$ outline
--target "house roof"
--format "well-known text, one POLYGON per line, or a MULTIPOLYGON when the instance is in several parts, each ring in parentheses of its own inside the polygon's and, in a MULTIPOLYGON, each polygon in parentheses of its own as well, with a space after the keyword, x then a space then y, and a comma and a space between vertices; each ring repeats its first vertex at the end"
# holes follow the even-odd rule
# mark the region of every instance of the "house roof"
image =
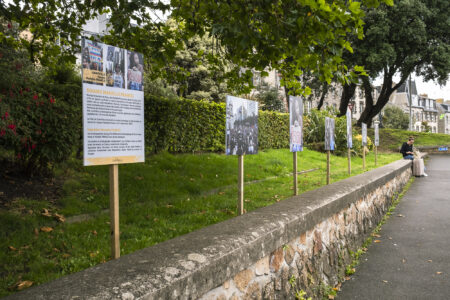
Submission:
MULTIPOLYGON (((409 91, 409 81, 405 81, 397 90, 397 93, 408 93, 409 91)), ((411 83, 411 94, 413 95, 417 95, 417 90, 415 81, 412 80, 411 83)))

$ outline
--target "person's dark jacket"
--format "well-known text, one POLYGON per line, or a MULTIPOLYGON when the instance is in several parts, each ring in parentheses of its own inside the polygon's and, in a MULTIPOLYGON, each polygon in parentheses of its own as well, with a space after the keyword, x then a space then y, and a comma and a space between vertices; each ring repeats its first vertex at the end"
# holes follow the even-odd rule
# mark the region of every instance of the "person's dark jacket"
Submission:
POLYGON ((413 152, 413 147, 412 143, 410 146, 407 142, 404 142, 402 145, 400 152, 401 154, 402 152, 403 157, 407 156, 408 155, 412 155, 407 153, 408 152, 413 152))

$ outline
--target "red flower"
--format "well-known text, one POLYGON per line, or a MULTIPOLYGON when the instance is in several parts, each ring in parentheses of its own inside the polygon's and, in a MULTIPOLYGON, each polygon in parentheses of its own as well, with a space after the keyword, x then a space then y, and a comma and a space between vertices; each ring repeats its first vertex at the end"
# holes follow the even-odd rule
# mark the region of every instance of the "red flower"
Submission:
POLYGON ((21 154, 19 152, 17 155, 18 160, 19 159, 21 159, 21 154))
POLYGON ((0 132, 0 136, 4 136, 6 133, 6 131, 2 129, 0 132))
POLYGON ((40 125, 42 125, 42 119, 40 119, 39 123, 40 121, 40 125))
POLYGON ((10 124, 9 126, 8 124, 8 128, 14 131, 15 131, 16 127, 14 124, 10 124))
POLYGON ((30 90, 28 87, 24 89, 27 91, 28 93, 30 90))
POLYGON ((38 99, 38 95, 35 93, 33 96, 33 100, 37 100, 38 99))
POLYGON ((35 149, 36 148, 36 144, 32 144, 32 149, 35 149))
POLYGON ((12 28, 12 24, 11 23, 7 23, 9 24, 7 25, 10 30, 12 28))
POLYGON ((51 98, 50 101, 51 103, 55 103, 56 102, 54 98, 51 98))
POLYGON ((7 113, 6 111, 4 115, 4 116, 6 120, 9 116, 8 111, 7 113))

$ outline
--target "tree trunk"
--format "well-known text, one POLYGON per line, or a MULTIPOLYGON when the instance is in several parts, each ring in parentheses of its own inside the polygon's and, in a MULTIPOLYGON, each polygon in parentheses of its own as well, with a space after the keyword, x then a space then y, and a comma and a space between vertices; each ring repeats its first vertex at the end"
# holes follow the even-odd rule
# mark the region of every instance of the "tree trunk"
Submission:
POLYGON ((361 124, 364 123, 370 128, 371 126, 372 117, 370 117, 370 114, 374 108, 374 101, 372 93, 373 89, 368 78, 366 77, 362 79, 363 84, 362 85, 364 91, 365 99, 365 108, 360 117, 360 118, 357 123, 357 126, 361 127, 361 124))
POLYGON ((347 84, 343 85, 343 91, 341 97, 338 117, 340 117, 346 115, 347 110, 350 100, 354 95, 356 88, 357 85, 354 83, 349 83, 351 84, 347 84))
POLYGON ((321 95, 317 108, 319 111, 323 105, 324 100, 328 92, 328 83, 326 82, 324 82, 322 88, 321 95))

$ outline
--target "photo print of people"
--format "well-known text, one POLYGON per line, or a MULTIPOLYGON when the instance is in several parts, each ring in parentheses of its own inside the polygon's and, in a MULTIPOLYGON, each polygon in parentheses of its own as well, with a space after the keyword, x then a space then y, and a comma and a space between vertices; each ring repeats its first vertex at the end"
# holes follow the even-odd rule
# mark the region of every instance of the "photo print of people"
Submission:
POLYGON ((362 124, 362 144, 363 146, 367 146, 367 124, 363 123, 362 124))
POLYGON ((131 51, 128 51, 128 59, 127 82, 127 89, 132 90, 143 91, 143 77, 144 73, 143 62, 143 54, 131 51))
POLYGON ((346 116, 347 134, 347 147, 351 149, 352 147, 352 125, 351 110, 349 109, 347 109, 346 116))
POLYGON ((290 96, 289 100, 290 124, 290 152, 296 152, 303 151, 303 103, 301 97, 295 96, 290 96))
POLYGON ((325 120, 325 150, 329 150, 331 151, 335 150, 335 140, 334 136, 335 128, 335 120, 332 118, 326 117, 325 120))
POLYGON ((258 151, 258 102, 247 100, 232 96, 227 96, 226 101, 226 155, 235 155, 256 154, 258 151))

